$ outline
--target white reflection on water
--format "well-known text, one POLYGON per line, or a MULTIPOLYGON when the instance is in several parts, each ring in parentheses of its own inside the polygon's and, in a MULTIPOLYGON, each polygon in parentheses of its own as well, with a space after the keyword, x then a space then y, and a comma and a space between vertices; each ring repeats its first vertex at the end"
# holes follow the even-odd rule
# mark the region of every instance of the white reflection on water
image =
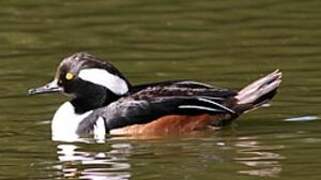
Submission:
POLYGON ((283 121, 292 122, 302 122, 309 121, 320 120, 320 117, 319 116, 305 115, 307 116, 303 116, 291 117, 286 119, 283 121))
POLYGON ((285 148, 281 145, 266 146, 259 143, 260 142, 253 137, 240 137, 235 144, 238 150, 237 153, 239 157, 234 158, 236 161, 247 166, 252 169, 246 170, 241 170, 237 173, 250 175, 254 176, 269 177, 278 177, 278 176, 282 170, 282 167, 280 161, 285 158, 280 155, 274 151, 285 148))
MULTIPOLYGON (((128 161, 127 157, 130 152, 132 148, 130 144, 115 144, 111 145, 111 150, 104 152, 95 152, 87 151, 83 148, 74 144, 59 144, 57 147, 57 153, 60 165, 54 167, 62 172, 64 178, 71 178, 97 180, 101 180, 106 179, 111 180, 118 179, 128 179, 132 176, 129 171, 131 167, 128 161)), ((106 143, 106 148, 110 148, 106 143)))

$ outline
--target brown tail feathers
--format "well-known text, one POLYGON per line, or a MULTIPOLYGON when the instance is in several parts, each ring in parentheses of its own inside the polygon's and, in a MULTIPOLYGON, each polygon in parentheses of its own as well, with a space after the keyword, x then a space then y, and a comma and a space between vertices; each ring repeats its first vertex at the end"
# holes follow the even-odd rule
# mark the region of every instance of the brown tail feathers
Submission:
POLYGON ((244 88, 238 92, 238 93, 235 97, 237 101, 235 107, 236 112, 240 114, 259 107, 265 104, 271 100, 277 92, 277 90, 280 85, 282 77, 282 73, 278 70, 275 71, 255 81, 244 88))

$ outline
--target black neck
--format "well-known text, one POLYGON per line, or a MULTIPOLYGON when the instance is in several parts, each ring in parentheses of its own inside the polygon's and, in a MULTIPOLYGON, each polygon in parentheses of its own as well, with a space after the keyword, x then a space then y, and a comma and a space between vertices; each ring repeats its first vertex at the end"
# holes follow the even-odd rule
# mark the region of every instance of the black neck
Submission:
POLYGON ((75 111, 77 114, 81 114, 91 110, 99 108, 107 105, 119 99, 121 97, 117 95, 116 95, 106 88, 100 86, 96 86, 90 85, 92 86, 88 86, 85 88, 78 88, 81 89, 81 92, 77 92, 75 93, 76 97, 75 98, 71 100, 71 104, 75 107, 75 111))

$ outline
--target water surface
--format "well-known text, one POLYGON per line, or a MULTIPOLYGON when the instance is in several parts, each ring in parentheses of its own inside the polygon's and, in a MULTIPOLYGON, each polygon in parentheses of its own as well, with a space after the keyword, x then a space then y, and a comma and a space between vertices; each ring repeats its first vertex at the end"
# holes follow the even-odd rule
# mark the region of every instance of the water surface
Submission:
POLYGON ((168 179, 303 179, 318 179, 321 175, 320 169, 321 127, 320 116, 321 88, 321 30, 321 1, 275 0, 208 1, 175 0, 151 1, 140 0, 106 1, 99 0, 89 1, 59 0, 55 1, 23 0, 0 1, 0 145, 0 179, 168 179), (27 88, 35 87, 49 81, 53 77, 55 69, 63 57, 79 51, 86 51, 111 61, 134 83, 139 83, 170 79, 192 79, 225 87, 237 89, 262 75, 280 68, 284 73, 284 80, 280 92, 273 101, 272 106, 244 115, 229 127, 217 132, 209 132, 179 137, 168 137, 153 139, 133 139, 114 137, 108 137, 105 143, 68 143, 51 141, 50 120, 60 104, 69 98, 58 95, 46 95, 35 97, 26 97, 27 88))

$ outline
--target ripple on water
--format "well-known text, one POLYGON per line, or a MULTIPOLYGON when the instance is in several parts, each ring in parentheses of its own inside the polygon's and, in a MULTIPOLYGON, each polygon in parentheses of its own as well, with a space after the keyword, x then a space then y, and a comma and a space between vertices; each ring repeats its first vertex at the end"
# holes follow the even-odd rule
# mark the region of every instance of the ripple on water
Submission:
POLYGON ((320 117, 319 116, 308 115, 304 116, 290 117, 286 119, 283 121, 292 122, 300 122, 311 121, 320 120, 320 117))
POLYGON ((131 149, 129 144, 126 145, 122 144, 115 144, 111 146, 111 150, 104 152, 86 151, 81 147, 77 145, 73 144, 59 144, 57 147, 58 158, 61 164, 60 166, 55 166, 55 168, 61 172, 65 178, 93 179, 127 179, 131 177, 129 170, 131 166, 127 161, 126 152, 131 149))
POLYGON ((246 170, 239 170, 238 173, 243 174, 254 176, 269 177, 277 177, 281 173, 282 169, 280 161, 285 158, 278 153, 274 151, 285 148, 281 145, 275 145, 271 146, 263 145, 256 139, 252 137, 246 138, 248 137, 239 137, 235 145, 238 149, 237 156, 234 160, 239 163, 251 168, 252 169, 246 170))

